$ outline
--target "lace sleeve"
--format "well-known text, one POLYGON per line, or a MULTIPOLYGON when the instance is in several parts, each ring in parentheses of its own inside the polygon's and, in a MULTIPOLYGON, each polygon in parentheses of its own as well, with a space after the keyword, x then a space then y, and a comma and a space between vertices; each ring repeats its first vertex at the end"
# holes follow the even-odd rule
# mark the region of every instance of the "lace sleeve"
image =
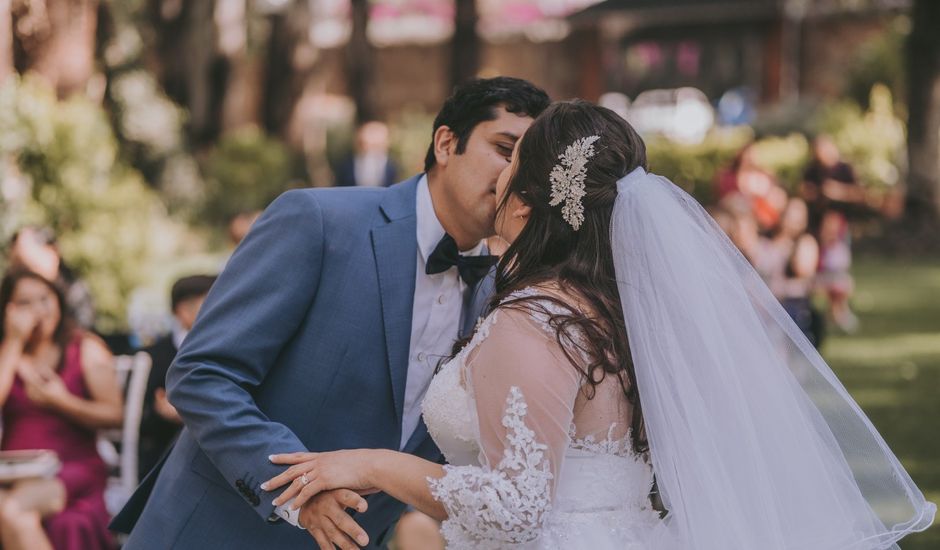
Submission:
POLYGON ((443 504, 449 516, 441 528, 449 547, 489 548, 527 542, 537 538, 551 506, 555 484, 568 441, 568 434, 579 385, 579 377, 555 342, 525 313, 512 310, 499 310, 493 315, 498 315, 487 336, 471 353, 467 361, 468 383, 473 395, 479 421, 481 444, 480 466, 446 466, 443 478, 429 480, 432 495, 443 504))

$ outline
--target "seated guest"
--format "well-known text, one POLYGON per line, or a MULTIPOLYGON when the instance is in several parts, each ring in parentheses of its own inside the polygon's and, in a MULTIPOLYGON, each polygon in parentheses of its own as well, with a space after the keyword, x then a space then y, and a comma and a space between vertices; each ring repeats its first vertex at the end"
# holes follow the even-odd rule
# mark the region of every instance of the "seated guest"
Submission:
POLYGON ((173 285, 171 292, 171 306, 174 319, 172 331, 144 350, 151 356, 152 366, 149 377, 141 423, 139 443, 139 473, 141 478, 155 466, 164 452, 170 447, 181 429, 181 420, 175 409, 169 402, 166 396, 165 382, 166 374, 184 338, 193 325, 199 310, 215 279, 213 276, 200 275, 182 278, 173 285))
POLYGON ((781 217, 781 221, 771 237, 762 241, 760 260, 755 266, 765 279, 768 286, 803 333, 814 346, 819 347, 822 335, 821 317, 812 304, 812 297, 817 267, 820 255, 817 241, 808 231, 808 209, 804 200, 791 197, 781 217))
POLYGON ((95 320, 95 308, 90 291, 86 283, 77 277, 62 259, 57 246, 55 234, 47 227, 24 226, 11 237, 9 262, 11 269, 24 269, 34 272, 55 283, 63 289, 70 316, 80 328, 92 330, 95 320))
POLYGON ((763 169, 756 160, 754 142, 741 149, 729 166, 716 173, 718 200, 723 203, 732 198, 742 198, 747 201, 748 207, 759 227, 760 231, 765 232, 777 225, 781 213, 787 202, 787 194, 771 173, 763 169))
POLYGON ((2 450, 50 449, 58 455, 62 467, 55 477, 17 481, 0 489, 0 543, 5 550, 28 549, 89 550, 112 548, 113 543, 107 528, 109 518, 103 498, 109 471, 96 449, 96 430, 121 426, 123 414, 121 393, 110 352, 97 337, 76 328, 66 311, 64 293, 53 283, 32 271, 16 270, 6 275, 0 284, 0 404, 2 408, 2 450))

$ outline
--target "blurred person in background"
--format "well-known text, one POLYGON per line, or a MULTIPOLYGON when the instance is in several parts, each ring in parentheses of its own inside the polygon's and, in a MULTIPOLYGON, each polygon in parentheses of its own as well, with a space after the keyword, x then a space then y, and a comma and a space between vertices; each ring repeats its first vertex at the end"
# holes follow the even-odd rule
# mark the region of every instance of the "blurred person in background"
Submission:
POLYGON ((55 548, 59 550, 94 550, 114 547, 107 526, 109 519, 103 497, 109 471, 96 449, 96 429, 120 427, 123 415, 122 398, 110 351, 96 336, 74 327, 67 311, 64 295, 56 285, 37 273, 20 269, 9 272, 0 283, 0 404, 2 408, 2 450, 50 449, 58 455, 62 467, 55 478, 20 481, 0 492, 0 539, 5 550, 55 548))
POLYGON ((808 232, 808 210, 805 201, 799 198, 791 198, 788 202, 778 226, 769 238, 761 239, 759 250, 753 262, 756 270, 761 274, 768 286, 803 333, 815 347, 819 347, 822 337, 822 319, 812 304, 812 296, 819 257, 819 247, 815 237, 808 232))
POLYGON ((818 236, 824 215, 827 211, 837 211, 845 217, 853 217, 867 210, 865 193, 852 166, 842 160, 840 151, 830 136, 823 134, 815 138, 812 143, 812 159, 804 171, 801 192, 809 207, 809 227, 811 232, 818 236))
POLYGON ((821 288, 829 298, 829 314, 836 325, 845 332, 854 332, 858 326, 858 320, 849 305, 853 287, 849 269, 852 261, 850 219, 867 215, 871 212, 866 203, 866 195, 851 165, 842 160, 840 150, 828 135, 819 135, 812 142, 812 159, 804 173, 801 192, 808 205, 810 231, 817 237, 820 247, 820 262, 819 267, 821 288))
POLYGON ((777 225, 781 213, 786 204, 787 195, 784 189, 779 185, 774 176, 759 166, 754 157, 754 142, 741 149, 729 166, 719 171, 716 178, 719 201, 724 201, 733 196, 742 196, 749 202, 751 210, 760 230, 766 231, 777 225))
POLYGON ((166 397, 166 374, 180 346, 194 323, 200 308, 215 280, 215 276, 197 275, 182 278, 175 282, 171 290, 171 305, 173 320, 171 332, 143 350, 150 355, 152 362, 144 403, 140 429, 139 450, 139 478, 147 474, 157 463, 165 451, 171 446, 182 426, 182 422, 176 410, 166 397))
POLYGON ((733 243, 753 265, 756 260, 756 256, 759 252, 760 234, 760 227, 751 208, 751 202, 738 193, 727 196, 711 213, 712 216, 733 243))
POLYGON ((336 186, 388 187, 397 181, 397 171, 389 155, 389 131, 386 124, 376 121, 371 121, 363 124, 357 129, 353 154, 349 155, 337 168, 336 179, 336 186))
POLYGON ((34 272, 63 287, 67 304, 74 320, 83 329, 91 329, 95 321, 95 307, 88 286, 63 262, 56 243, 56 236, 52 230, 45 227, 25 226, 13 235, 10 242, 10 269, 22 268, 34 272))
POLYGON ((828 299, 830 316, 837 326, 846 333, 855 332, 858 328, 859 321, 851 309, 849 302, 854 290, 854 281, 850 273, 852 258, 849 235, 848 220, 840 213, 834 210, 823 213, 819 233, 820 255, 818 267, 818 286, 828 299))

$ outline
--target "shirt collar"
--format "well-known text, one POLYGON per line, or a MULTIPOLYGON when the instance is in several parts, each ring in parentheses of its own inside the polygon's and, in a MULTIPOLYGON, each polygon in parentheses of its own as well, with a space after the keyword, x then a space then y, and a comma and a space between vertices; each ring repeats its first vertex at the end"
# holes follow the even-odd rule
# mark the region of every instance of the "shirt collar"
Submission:
POLYGON ((188 334, 189 331, 183 328, 181 324, 175 318, 172 324, 171 335, 173 343, 176 349, 179 350, 181 346, 183 341, 188 334))
MULTIPOLYGON (((435 212, 428 184, 428 177, 425 173, 417 183, 416 196, 416 207, 417 241, 419 252, 423 261, 427 262, 428 257, 432 254, 441 239, 445 235, 445 231, 435 212)), ((462 256, 474 256, 481 255, 484 251, 485 241, 480 241, 475 247, 468 251, 461 251, 462 256)))

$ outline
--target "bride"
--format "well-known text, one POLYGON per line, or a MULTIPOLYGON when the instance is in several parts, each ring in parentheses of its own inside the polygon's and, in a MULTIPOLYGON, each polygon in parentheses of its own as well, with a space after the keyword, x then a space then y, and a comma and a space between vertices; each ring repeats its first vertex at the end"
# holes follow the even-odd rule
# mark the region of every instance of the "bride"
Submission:
POLYGON ((269 490, 290 484, 274 503, 298 507, 318 492, 343 487, 366 493, 380 490, 438 519, 449 548, 787 550, 892 549, 903 535, 929 527, 936 507, 926 501, 867 418, 743 258, 693 199, 664 178, 647 173, 645 146, 634 130, 617 114, 584 101, 553 104, 527 130, 497 184, 497 232, 511 245, 500 261, 491 311, 465 345, 434 377, 423 404, 424 422, 449 463, 444 466, 392 450, 368 449, 275 455, 273 462, 292 466, 265 485, 269 490))

